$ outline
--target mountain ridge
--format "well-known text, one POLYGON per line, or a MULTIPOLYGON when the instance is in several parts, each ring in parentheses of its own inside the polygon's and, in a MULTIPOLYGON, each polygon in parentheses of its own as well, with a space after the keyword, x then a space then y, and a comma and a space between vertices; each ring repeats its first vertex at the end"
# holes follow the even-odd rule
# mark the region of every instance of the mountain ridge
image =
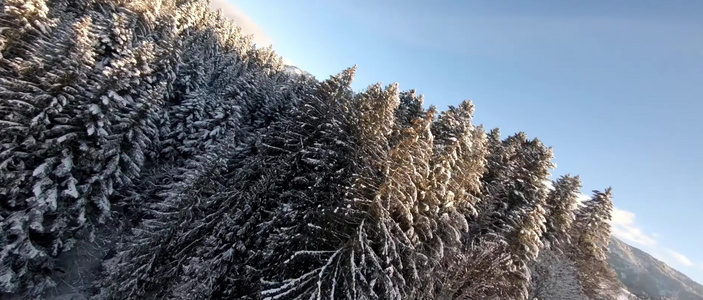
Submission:
POLYGON ((628 244, 614 237, 613 236, 609 247, 610 251, 608 259, 608 263, 616 272, 619 279, 632 294, 644 299, 668 299, 691 300, 703 300, 703 286, 684 274, 644 251, 628 244))

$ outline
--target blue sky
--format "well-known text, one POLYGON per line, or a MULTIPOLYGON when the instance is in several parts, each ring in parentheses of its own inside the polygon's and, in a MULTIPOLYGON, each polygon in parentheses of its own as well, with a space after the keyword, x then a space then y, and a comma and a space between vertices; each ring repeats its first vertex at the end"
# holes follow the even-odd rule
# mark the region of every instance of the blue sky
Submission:
POLYGON ((476 122, 501 129, 505 135, 522 130, 554 147, 558 167, 554 175, 568 173, 581 175, 584 185, 583 193, 613 185, 616 209, 613 224, 614 233, 627 242, 649 252, 703 284, 703 200, 699 188, 703 186, 703 65, 703 1, 502 1, 385 1, 381 4, 374 1, 239 1, 213 0, 213 6, 223 8, 262 44, 272 43, 279 54, 297 66, 323 79, 355 64, 359 66, 353 88, 360 90, 373 83, 399 83, 402 89, 415 89, 426 96, 426 102, 442 108, 469 99, 477 106, 476 122))

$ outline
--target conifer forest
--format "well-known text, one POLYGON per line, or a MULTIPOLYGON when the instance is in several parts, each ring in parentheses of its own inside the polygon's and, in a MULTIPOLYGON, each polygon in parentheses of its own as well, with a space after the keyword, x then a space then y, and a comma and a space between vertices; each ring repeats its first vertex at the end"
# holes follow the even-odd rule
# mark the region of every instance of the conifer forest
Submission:
POLYGON ((290 73, 272 48, 256 47, 234 22, 210 8, 207 0, 0 0, 0 299, 252 299, 271 300, 316 299, 616 299, 622 287, 606 260, 613 207, 610 188, 592 192, 590 200, 581 201, 579 176, 551 177, 553 149, 525 133, 508 134, 473 123, 474 105, 467 101, 440 112, 413 90, 400 90, 398 84, 374 84, 357 93, 350 88, 356 66, 321 81, 311 76, 290 73))

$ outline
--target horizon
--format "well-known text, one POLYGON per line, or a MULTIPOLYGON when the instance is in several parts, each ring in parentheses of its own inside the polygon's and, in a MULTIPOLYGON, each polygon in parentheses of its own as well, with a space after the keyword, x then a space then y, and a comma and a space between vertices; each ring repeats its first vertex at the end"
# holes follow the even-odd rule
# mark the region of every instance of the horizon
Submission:
POLYGON ((703 21, 694 14, 703 3, 679 2, 674 5, 649 3, 633 6, 635 2, 566 4, 546 1, 509 5, 482 1, 466 4, 443 2, 431 6, 407 2, 338 4, 309 1, 291 3, 214 0, 211 5, 232 18, 261 46, 272 43, 275 50, 290 63, 322 79, 358 64, 353 89, 359 90, 379 81, 385 84, 399 82, 402 90, 414 89, 425 96, 425 101, 442 109, 469 98, 476 106, 475 122, 489 128, 500 127, 504 137, 521 130, 554 147, 556 167, 552 178, 568 173, 581 176, 584 194, 612 186, 615 194, 612 227, 614 236, 668 264, 699 283, 703 283, 703 241, 695 238, 703 223, 695 213, 703 209, 702 197, 695 194, 696 183, 703 184, 703 133, 696 129, 697 113, 703 106, 697 100, 703 96, 703 88, 698 84, 703 78, 703 21))

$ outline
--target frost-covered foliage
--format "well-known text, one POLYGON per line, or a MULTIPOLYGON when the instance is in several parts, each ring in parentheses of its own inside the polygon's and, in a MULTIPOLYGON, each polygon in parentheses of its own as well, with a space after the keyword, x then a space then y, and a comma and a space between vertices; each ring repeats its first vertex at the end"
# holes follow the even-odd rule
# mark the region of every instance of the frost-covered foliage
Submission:
POLYGON ((530 270, 531 270, 532 282, 530 286, 529 299, 550 300, 587 300, 588 298, 584 293, 579 282, 578 271, 572 262, 566 257, 558 253, 551 250, 544 250, 540 254, 537 260, 531 263, 530 270))
POLYGON ((528 263, 536 258, 543 247, 542 236, 545 231, 545 206, 547 195, 547 188, 545 184, 549 177, 549 170, 554 166, 551 162, 552 150, 536 139, 530 141, 525 133, 519 133, 501 141, 499 130, 493 130, 489 137, 491 153, 488 159, 488 172, 483 178, 483 198, 478 216, 475 222, 474 238, 479 244, 482 240, 497 241, 507 244, 510 266, 500 279, 511 283, 508 287, 499 291, 499 296, 503 298, 516 298, 521 299, 527 297, 530 276, 528 267, 528 263))
POLYGON ((612 207, 608 190, 574 211, 580 185, 578 177, 563 176, 549 189, 552 149, 520 132, 502 140, 498 129, 488 133, 472 123, 475 106, 467 101, 440 113, 413 90, 401 92, 398 85, 372 85, 360 93, 351 90, 355 67, 321 82, 309 76, 286 72, 272 48, 256 49, 236 25, 210 9, 206 0, 0 0, 0 281, 0 297, 43 298, 42 292, 55 285, 56 262, 77 243, 90 243, 98 236, 106 256, 92 296, 96 299, 523 299, 541 283, 565 276, 566 280, 543 296, 583 290, 591 296, 603 296, 604 256, 612 207))
POLYGON ((546 230, 543 238, 546 244, 552 249, 558 252, 563 252, 564 248, 571 243, 569 231, 571 228, 575 218, 575 210, 578 204, 581 185, 580 178, 577 176, 564 175, 552 183, 553 187, 550 191, 546 201, 546 230))
POLYGON ((400 299, 429 297, 442 286, 434 284, 442 262, 452 253, 457 256, 462 250, 462 235, 468 232, 467 216, 474 215, 486 153, 484 132, 470 123, 473 106, 467 102, 434 118, 434 109, 424 110, 420 101, 402 102, 396 84, 385 88, 375 84, 356 96, 349 87, 355 69, 350 69, 319 84, 309 96, 300 100, 298 107, 225 154, 227 158, 200 171, 219 173, 198 175, 199 181, 187 184, 198 188, 165 196, 136 230, 110 265, 118 272, 108 272, 99 299, 137 299, 149 294, 168 299, 196 298, 331 299, 400 299), (396 116, 401 110, 419 110, 411 122, 397 122, 396 116), (440 128, 434 130, 442 139, 434 143, 433 124, 440 128))
POLYGON ((114 195, 139 195, 142 190, 138 187, 145 176, 159 170, 186 168, 190 159, 208 153, 220 143, 240 134, 244 127, 266 126, 264 121, 294 103, 297 81, 282 73, 280 59, 269 49, 256 50, 236 26, 219 14, 209 10, 207 1, 170 1, 166 0, 114 1, 91 0, 79 1, 10 0, 0 2, 0 193, 2 213, 0 220, 0 292, 37 296, 43 290, 54 285, 50 277, 53 271, 52 260, 70 249, 79 235, 90 237, 95 225, 103 222, 126 204, 142 206, 114 195))
POLYGON ((612 209, 611 192, 610 187, 603 192, 594 191, 594 196, 576 208, 578 200, 579 178, 566 175, 555 181, 547 201, 548 205, 547 230, 544 236, 545 241, 549 243, 550 247, 540 252, 538 259, 531 264, 532 280, 530 287, 530 298, 547 299, 616 299, 621 292, 622 287, 615 274, 606 261, 608 246, 610 239, 610 222, 612 209))
POLYGON ((582 204, 576 211, 576 218, 571 230, 572 242, 567 253, 574 262, 578 270, 579 278, 585 292, 590 298, 608 298, 620 293, 621 285, 615 273, 606 261, 610 240, 610 223, 613 207, 611 189, 609 188, 604 191, 593 191, 593 197, 582 204))

